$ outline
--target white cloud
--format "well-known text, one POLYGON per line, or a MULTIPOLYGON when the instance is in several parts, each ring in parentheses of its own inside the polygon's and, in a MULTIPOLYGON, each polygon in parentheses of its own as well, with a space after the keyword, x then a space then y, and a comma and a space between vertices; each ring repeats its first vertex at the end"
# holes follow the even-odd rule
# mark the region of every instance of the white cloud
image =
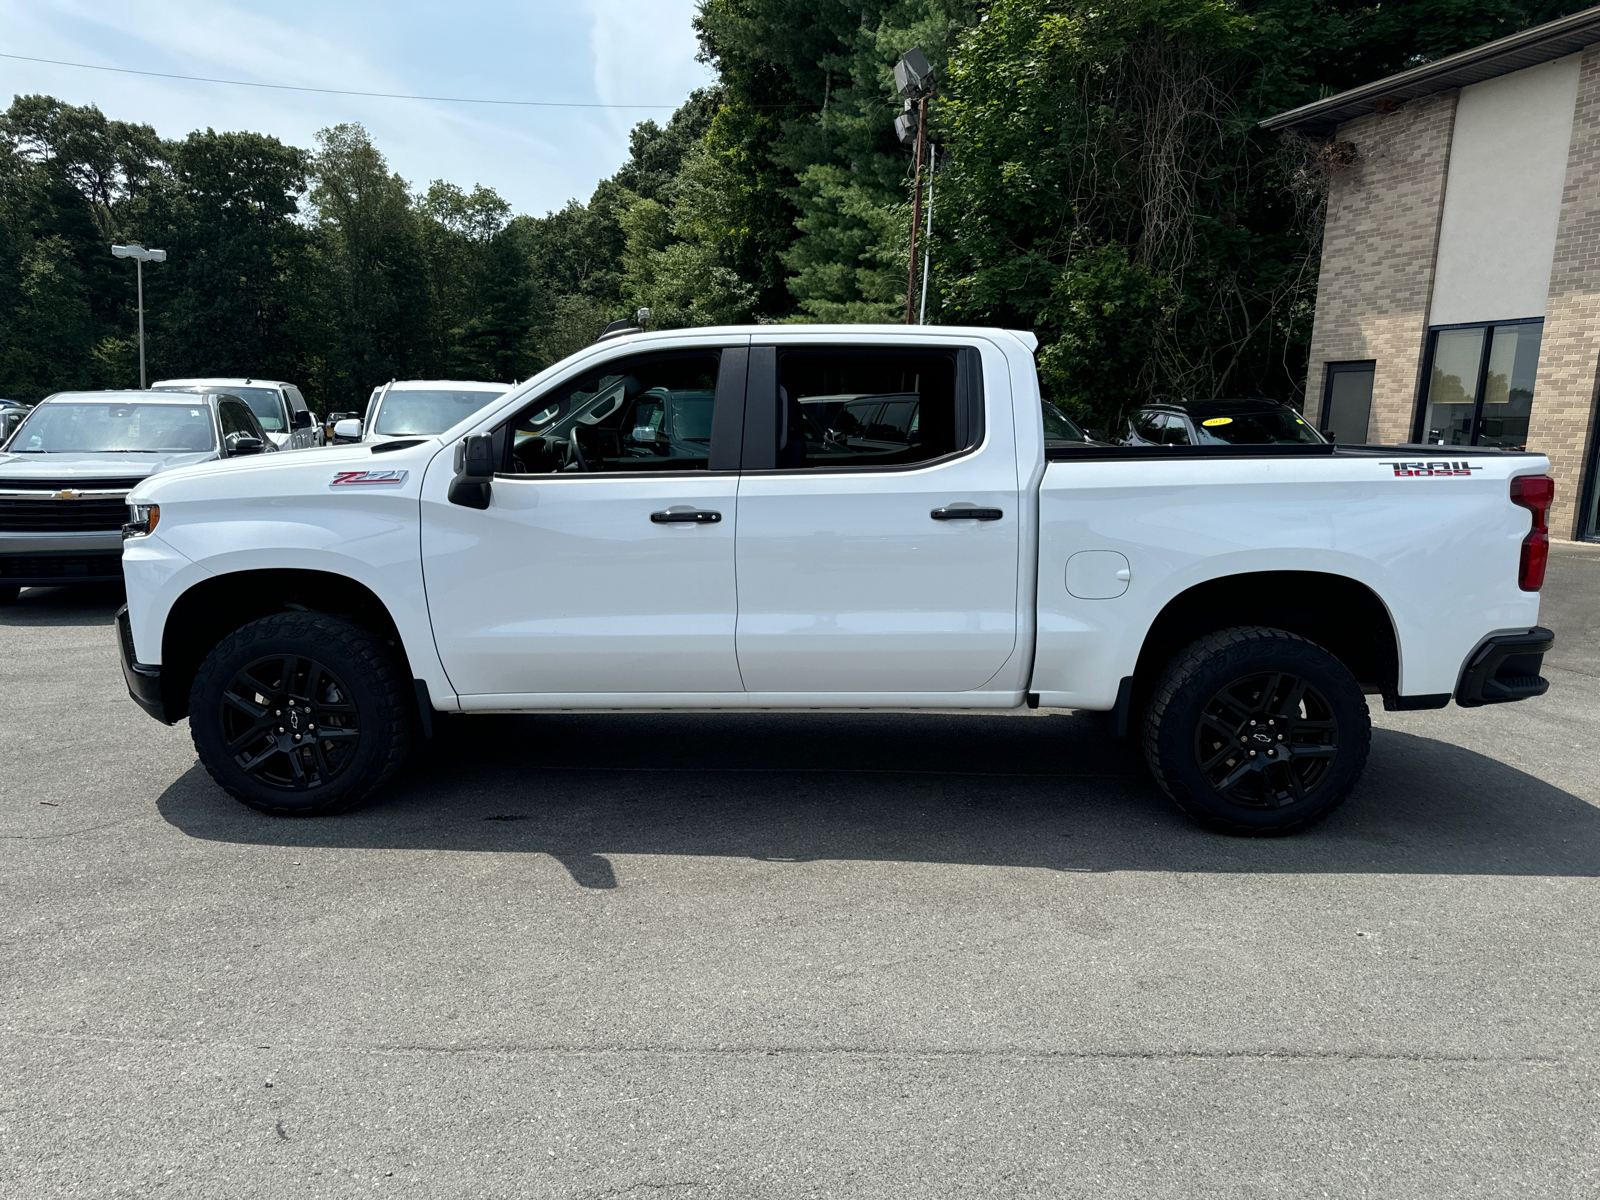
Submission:
MULTIPOLYGON (((350 90, 493 98, 675 104, 710 75, 694 58, 693 0, 664 0, 630 7, 615 0, 508 5, 502 0, 459 0, 448 9, 414 0, 351 0, 332 6, 313 0, 146 0, 117 4, 70 0, 0 0, 0 19, 9 53, 148 70, 350 90)), ((419 188, 433 178, 494 187, 519 211, 541 213, 587 195, 626 157, 627 129, 647 115, 663 121, 671 110, 597 110, 465 105, 282 92, 79 70, 0 59, 0 104, 8 93, 44 92, 76 104, 94 103, 113 118, 150 123, 165 137, 178 138, 197 128, 256 130, 308 148, 319 128, 348 120, 364 124, 396 170, 419 188)))

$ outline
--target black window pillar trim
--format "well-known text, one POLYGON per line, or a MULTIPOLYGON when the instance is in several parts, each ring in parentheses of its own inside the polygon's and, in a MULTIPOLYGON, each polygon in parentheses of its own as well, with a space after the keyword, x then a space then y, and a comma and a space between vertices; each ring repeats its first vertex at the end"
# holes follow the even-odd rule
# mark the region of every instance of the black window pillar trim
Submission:
POLYGON ((778 421, 778 384, 777 347, 773 345, 751 345, 748 350, 748 371, 743 414, 741 470, 746 471, 771 470, 776 468, 778 421))
POLYGON ((713 412, 713 423, 707 466, 707 471, 738 471, 746 459, 745 436, 748 381, 751 375, 752 350, 745 346, 721 348, 713 412))

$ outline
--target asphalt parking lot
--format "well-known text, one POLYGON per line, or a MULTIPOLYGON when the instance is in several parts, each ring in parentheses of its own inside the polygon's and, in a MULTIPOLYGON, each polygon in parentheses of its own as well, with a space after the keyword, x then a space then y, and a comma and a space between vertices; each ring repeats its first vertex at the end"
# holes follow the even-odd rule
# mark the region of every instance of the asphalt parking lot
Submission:
POLYGON ((1325 826, 1288 841, 1238 841, 1201 832, 1167 807, 1130 753, 1087 714, 808 714, 564 716, 459 720, 419 754, 384 802, 342 818, 290 822, 256 815, 219 792, 195 761, 186 726, 161 728, 125 698, 109 622, 116 595, 36 588, 0 612, 0 982, 0 1195, 13 1196, 828 1197, 832 1196, 1592 1196, 1600 1186, 1596 931, 1600 914, 1600 547, 1560 546, 1552 561, 1543 619, 1558 632, 1545 699, 1496 709, 1377 715, 1372 762, 1359 792, 1325 826))

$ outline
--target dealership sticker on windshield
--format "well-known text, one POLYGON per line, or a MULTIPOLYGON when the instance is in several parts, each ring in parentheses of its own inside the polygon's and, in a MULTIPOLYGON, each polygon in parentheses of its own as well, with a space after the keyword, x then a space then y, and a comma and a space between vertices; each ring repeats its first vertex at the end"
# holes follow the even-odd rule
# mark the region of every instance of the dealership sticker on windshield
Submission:
POLYGON ((1233 423, 1233 418, 1225 417, 1216 417, 1202 421, 1202 426, 1209 427, 1224 426, 1233 423))
POLYGON ((338 471, 329 486, 344 486, 399 485, 404 483, 408 477, 408 471, 401 469, 371 471, 338 471))

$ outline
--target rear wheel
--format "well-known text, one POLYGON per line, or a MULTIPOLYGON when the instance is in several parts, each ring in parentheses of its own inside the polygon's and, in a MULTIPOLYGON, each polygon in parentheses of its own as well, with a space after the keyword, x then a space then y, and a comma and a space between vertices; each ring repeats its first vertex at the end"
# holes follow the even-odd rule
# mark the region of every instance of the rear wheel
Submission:
POLYGON ((398 664, 378 637, 352 622, 320 614, 292 611, 263 618, 232 632, 207 656, 195 678, 190 699, 190 729, 200 759, 219 786, 249 806, 274 815, 315 816, 347 811, 368 800, 402 763, 415 719, 398 664))
POLYGON ((1184 811, 1210 828, 1236 835, 1269 836, 1298 832, 1325 818, 1349 795, 1364 768, 1370 744, 1370 715, 1357 681, 1336 657, 1310 641, 1282 630, 1245 626, 1212 634, 1189 645, 1165 670, 1148 711, 1144 740, 1145 756, 1159 784, 1184 811))

